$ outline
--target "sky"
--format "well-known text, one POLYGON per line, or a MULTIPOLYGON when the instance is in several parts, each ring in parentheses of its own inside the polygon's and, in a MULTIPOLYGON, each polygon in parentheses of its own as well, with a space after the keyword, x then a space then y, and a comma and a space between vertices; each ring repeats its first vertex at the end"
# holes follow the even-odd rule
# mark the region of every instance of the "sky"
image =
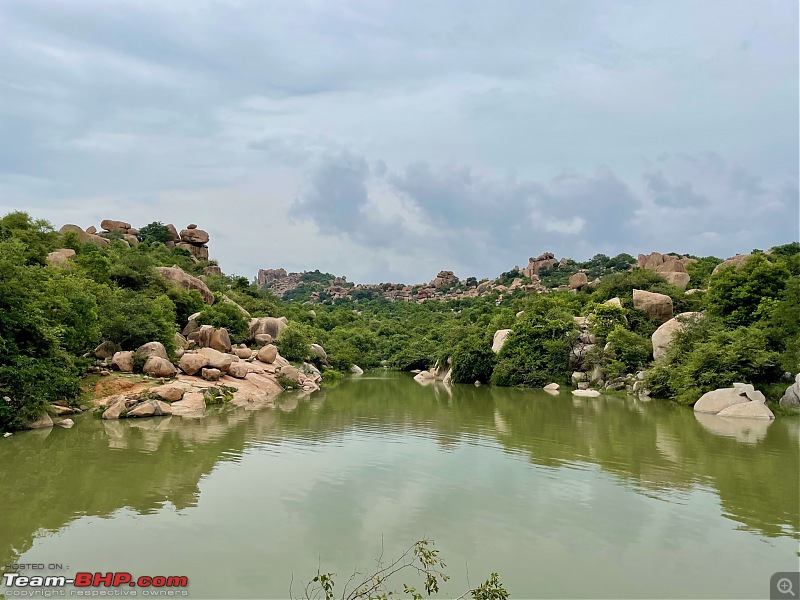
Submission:
POLYGON ((480 0, 336 0, 121 1, 4 0, 0 12, 0 213, 21 209, 54 223, 89 227, 108 217, 141 226, 156 220, 182 228, 192 222, 211 233, 210 251, 226 273, 254 277, 259 268, 320 269, 364 283, 429 281, 443 268, 463 278, 494 276, 546 251, 584 261, 595 254, 678 252, 722 257, 798 240, 798 130, 798 3, 793 0, 480 0))

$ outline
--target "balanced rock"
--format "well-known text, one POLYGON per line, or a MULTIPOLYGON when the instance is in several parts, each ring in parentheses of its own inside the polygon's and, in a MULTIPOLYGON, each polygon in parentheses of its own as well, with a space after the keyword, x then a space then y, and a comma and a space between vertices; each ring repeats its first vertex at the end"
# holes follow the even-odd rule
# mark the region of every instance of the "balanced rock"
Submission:
POLYGON ((206 231, 196 228, 186 229, 181 231, 180 235, 181 241, 193 244, 207 244, 209 240, 209 235, 206 231))
POLYGON ((125 222, 113 220, 106 219, 101 222, 101 228, 106 231, 111 232, 116 232, 122 234, 126 234, 131 228, 131 224, 125 222))

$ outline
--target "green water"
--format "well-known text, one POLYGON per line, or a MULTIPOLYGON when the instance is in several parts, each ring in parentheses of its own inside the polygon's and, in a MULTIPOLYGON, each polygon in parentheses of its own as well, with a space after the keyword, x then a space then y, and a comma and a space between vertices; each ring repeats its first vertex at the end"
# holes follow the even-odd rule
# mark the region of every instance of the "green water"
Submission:
POLYGON ((444 591, 455 595, 497 570, 513 597, 768 597, 769 577, 778 570, 797 570, 800 529, 800 418, 780 418, 771 424, 699 422, 690 409, 618 396, 580 399, 542 392, 467 386, 420 386, 405 374, 364 376, 305 398, 284 393, 275 409, 226 411, 203 420, 159 419, 107 422, 81 414, 72 430, 21 432, 0 441, 0 566, 13 562, 62 564, 66 574, 82 571, 127 571, 137 575, 187 575, 193 598, 283 598, 313 576, 318 565, 346 579, 355 567, 368 570, 384 543, 386 556, 392 556, 421 537, 434 539, 453 576, 444 591))

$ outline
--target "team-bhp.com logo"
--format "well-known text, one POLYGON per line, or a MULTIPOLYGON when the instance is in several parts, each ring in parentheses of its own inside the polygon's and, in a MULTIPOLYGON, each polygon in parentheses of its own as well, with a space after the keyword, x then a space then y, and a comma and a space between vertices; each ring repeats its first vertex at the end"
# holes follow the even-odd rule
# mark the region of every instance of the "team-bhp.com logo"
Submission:
POLYGON ((165 597, 188 596, 188 578, 184 576, 141 576, 134 578, 129 572, 115 572, 101 573, 79 572, 74 577, 54 576, 23 575, 18 573, 7 573, 3 575, 6 597, 29 597, 80 596, 93 597, 106 596, 160 596, 165 597), (73 585, 75 589, 63 589, 73 585))

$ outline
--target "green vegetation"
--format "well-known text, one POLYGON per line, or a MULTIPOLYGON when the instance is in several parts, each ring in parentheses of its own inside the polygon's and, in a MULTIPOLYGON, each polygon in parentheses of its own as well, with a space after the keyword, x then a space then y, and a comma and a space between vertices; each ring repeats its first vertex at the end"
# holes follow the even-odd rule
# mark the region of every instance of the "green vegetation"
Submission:
MULTIPOLYGON (((657 396, 692 404, 702 392, 739 380, 767 387, 780 383, 783 373, 800 371, 800 243, 787 244, 753 256, 741 268, 730 267, 711 274, 719 259, 701 258, 689 268, 705 279, 708 292, 687 295, 652 271, 629 267, 632 256, 596 257, 582 265, 603 276, 594 291, 507 295, 500 303, 497 295, 441 302, 391 303, 380 297, 309 306, 301 302, 280 300, 240 276, 204 275, 205 262, 199 262, 181 249, 170 249, 157 239, 164 227, 155 222, 142 229, 150 239, 132 247, 120 239, 106 245, 82 244, 74 233, 59 235, 48 223, 13 212, 0 220, 0 396, 11 399, 0 403, 0 428, 16 428, 40 414, 47 404, 59 400, 74 401, 88 361, 82 357, 106 340, 131 350, 148 341, 160 341, 171 353, 175 334, 185 326, 188 316, 199 311, 198 322, 226 328, 235 344, 246 340, 247 318, 236 305, 222 300, 223 294, 255 317, 287 317, 290 323, 276 342, 282 355, 294 362, 308 360, 311 342, 324 346, 330 368, 345 374, 354 363, 366 369, 382 366, 399 370, 427 369, 450 360, 454 382, 533 386, 567 381, 576 367, 573 344, 581 334, 573 317, 586 316, 592 340, 581 369, 600 368, 606 381, 647 367, 651 359, 650 337, 659 324, 632 306, 632 290, 641 289, 670 295, 676 312, 703 311, 704 319, 678 336, 665 361, 653 368, 646 385, 657 396), (206 306, 198 293, 176 289, 160 277, 154 267, 175 265, 204 280, 219 302, 206 306), (47 265, 47 253, 69 245, 77 254, 60 267, 47 265), (491 351, 491 340, 497 329, 513 330, 498 356, 491 351), (605 303, 616 296, 622 307, 605 303)), ((306 273, 304 286, 326 286, 333 277, 325 272, 306 273)), ((509 283, 520 273, 508 272, 509 283)))

